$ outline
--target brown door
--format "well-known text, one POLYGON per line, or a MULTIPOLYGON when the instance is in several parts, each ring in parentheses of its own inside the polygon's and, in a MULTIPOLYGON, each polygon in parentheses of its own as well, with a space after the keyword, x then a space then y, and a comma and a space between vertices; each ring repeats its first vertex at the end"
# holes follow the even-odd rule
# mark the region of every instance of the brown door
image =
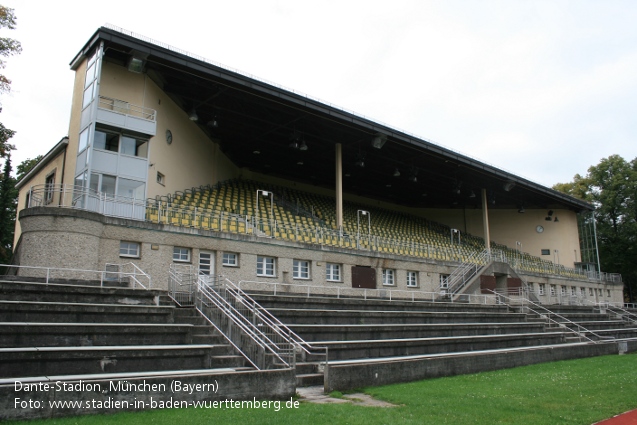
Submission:
POLYGON ((352 288, 359 288, 376 289, 376 269, 368 267, 352 266, 352 288))

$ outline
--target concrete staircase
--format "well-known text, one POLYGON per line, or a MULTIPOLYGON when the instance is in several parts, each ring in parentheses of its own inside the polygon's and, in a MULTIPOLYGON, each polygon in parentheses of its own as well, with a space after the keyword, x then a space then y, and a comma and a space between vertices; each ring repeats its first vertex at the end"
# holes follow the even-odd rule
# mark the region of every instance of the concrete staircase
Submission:
MULTIPOLYGON (((20 282, 15 279, 5 280, 0 277, 0 417, 13 418, 25 418, 66 415, 70 412, 41 409, 16 409, 9 402, 15 382, 108 382, 114 379, 135 382, 164 382, 178 378, 182 382, 206 380, 229 381, 220 397, 233 396, 248 398, 252 395, 263 399, 294 394, 294 371, 266 373, 272 383, 250 388, 255 375, 261 372, 247 366, 247 362, 199 314, 194 308, 176 308, 164 291, 92 286, 89 282, 58 283, 20 282)), ((118 395, 124 399, 143 400, 153 395, 128 391, 118 395)), ((202 393, 183 399, 190 402, 196 397, 203 399, 215 399, 216 394, 202 393)), ((103 410, 81 409, 70 414, 103 412, 103 410)), ((75 395, 80 399, 87 395, 80 392, 75 395)), ((159 397, 167 394, 155 394, 159 397)))
MULTIPOLYGON (((547 318, 514 310, 504 305, 482 305, 462 303, 428 302, 410 302, 320 297, 275 296, 254 292, 250 296, 306 341, 316 347, 327 346, 329 351, 328 381, 323 382, 318 360, 311 357, 297 363, 297 386, 324 384, 327 390, 351 388, 480 371, 540 362, 612 353, 617 353, 617 345, 604 342, 598 345, 583 342, 567 329, 552 325, 547 318)), ((594 317, 601 326, 606 328, 618 326, 620 322, 598 313, 594 317)), ((581 316, 589 320, 593 316, 581 316)))

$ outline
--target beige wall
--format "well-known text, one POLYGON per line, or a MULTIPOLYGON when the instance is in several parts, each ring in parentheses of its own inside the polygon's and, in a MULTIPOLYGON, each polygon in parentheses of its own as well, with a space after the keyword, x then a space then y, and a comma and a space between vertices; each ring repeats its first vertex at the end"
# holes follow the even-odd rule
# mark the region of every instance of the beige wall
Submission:
POLYGON ((210 184, 235 177, 239 170, 220 152, 218 144, 212 141, 163 90, 144 74, 131 73, 125 67, 106 62, 103 67, 101 76, 100 95, 125 101, 140 106, 151 108, 157 111, 157 133, 150 141, 148 184, 148 197, 153 198, 158 195, 164 195, 189 188, 210 184), (165 176, 165 186, 157 183, 157 171, 165 176), (173 138, 172 144, 168 145, 166 141, 166 130, 171 130, 173 138))

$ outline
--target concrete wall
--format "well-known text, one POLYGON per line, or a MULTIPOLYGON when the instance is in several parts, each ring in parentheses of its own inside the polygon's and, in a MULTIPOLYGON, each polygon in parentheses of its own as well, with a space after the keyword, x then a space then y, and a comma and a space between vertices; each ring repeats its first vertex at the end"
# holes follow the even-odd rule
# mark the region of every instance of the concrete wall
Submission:
MULTIPOLYGON (((197 266, 200 251, 212 251, 217 274, 222 274, 234 282, 245 281, 277 282, 323 286, 327 288, 351 288, 351 266, 364 266, 376 269, 377 289, 397 289, 416 293, 439 292, 440 274, 450 274, 459 263, 381 253, 328 247, 239 234, 225 233, 106 217, 96 213, 66 209, 41 207, 24 210, 20 216, 23 235, 19 264, 27 266, 61 266, 80 269, 103 270, 108 262, 118 264, 133 262, 152 276, 154 288, 167 288, 169 267, 173 260, 173 247, 182 247, 190 249, 190 261, 182 264, 197 266), (256 256, 275 257, 276 269, 275 277, 261 277, 256 274, 256 256), (310 261, 310 279, 293 279, 292 270, 293 259, 310 261), (121 257, 119 253, 120 241, 140 243, 141 251, 138 258, 121 257), (342 265, 342 282, 326 282, 325 266, 328 262, 342 265), (239 267, 222 266, 223 252, 238 253, 239 267), (395 270, 395 286, 382 286, 382 268, 395 270), (406 271, 416 271, 418 275, 418 288, 407 287, 406 271)), ((595 288, 595 296, 586 298, 595 301, 622 302, 622 285, 604 285, 594 282, 529 274, 523 277, 537 289, 539 283, 545 284, 547 292, 553 284, 560 292, 561 286, 583 288, 595 288), (598 297, 598 289, 604 290, 598 297)), ((547 294, 545 301, 551 301, 547 294)))

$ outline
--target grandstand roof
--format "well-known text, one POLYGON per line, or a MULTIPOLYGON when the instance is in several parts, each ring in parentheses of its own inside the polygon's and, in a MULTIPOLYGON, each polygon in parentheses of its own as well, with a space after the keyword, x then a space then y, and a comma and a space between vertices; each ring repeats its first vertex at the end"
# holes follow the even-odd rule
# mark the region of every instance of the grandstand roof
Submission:
POLYGON ((335 143, 341 143, 343 154, 343 192, 415 207, 442 208, 481 207, 481 188, 487 188, 491 208, 505 208, 590 210, 592 205, 425 140, 368 119, 218 65, 205 59, 132 33, 113 28, 100 27, 70 64, 73 68, 103 40, 105 47, 105 59, 125 66, 132 55, 144 59, 144 70, 187 114, 194 109, 198 117, 197 124, 211 139, 219 142, 222 151, 238 166, 256 172, 330 188, 335 187, 335 143), (372 140, 378 135, 386 141, 380 150, 372 146, 372 140), (304 143, 308 150, 298 149, 304 143), (355 164, 364 162, 364 167, 355 164))

